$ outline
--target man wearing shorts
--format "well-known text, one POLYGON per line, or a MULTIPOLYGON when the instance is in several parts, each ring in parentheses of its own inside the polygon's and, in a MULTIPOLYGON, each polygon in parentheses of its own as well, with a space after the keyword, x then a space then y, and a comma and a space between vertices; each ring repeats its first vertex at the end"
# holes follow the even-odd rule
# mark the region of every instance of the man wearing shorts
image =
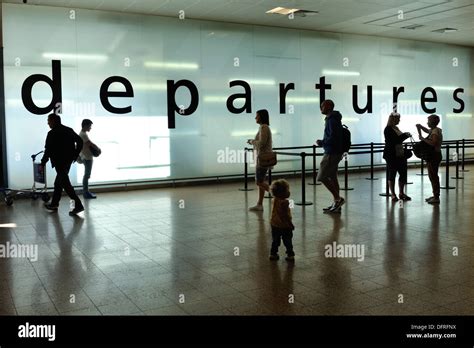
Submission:
POLYGON ((337 174, 338 170, 338 166, 343 156, 342 145, 343 145, 342 132, 342 124, 341 122, 342 116, 339 112, 334 110, 334 102, 331 100, 324 100, 321 105, 321 110, 322 114, 326 115, 325 122, 324 136, 323 140, 317 140, 316 145, 324 147, 324 155, 320 164, 320 169, 318 175, 317 180, 323 183, 326 188, 330 191, 333 196, 334 201, 331 205, 323 209, 324 212, 329 213, 340 213, 341 207, 346 201, 339 195, 339 186, 337 174))

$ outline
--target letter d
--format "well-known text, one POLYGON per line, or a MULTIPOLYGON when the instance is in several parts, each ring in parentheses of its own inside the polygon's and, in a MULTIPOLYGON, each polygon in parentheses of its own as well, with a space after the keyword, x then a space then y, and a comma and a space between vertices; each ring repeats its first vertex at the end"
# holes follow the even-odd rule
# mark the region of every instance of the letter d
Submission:
POLYGON ((28 77, 24 82, 22 86, 22 100, 26 109, 33 114, 40 115, 46 114, 52 112, 57 113, 61 113, 62 109, 61 72, 61 60, 52 60, 52 79, 45 75, 41 74, 35 74, 28 77), (38 82, 44 82, 49 85, 52 91, 52 99, 50 104, 45 107, 38 107, 34 102, 32 98, 32 87, 38 82))

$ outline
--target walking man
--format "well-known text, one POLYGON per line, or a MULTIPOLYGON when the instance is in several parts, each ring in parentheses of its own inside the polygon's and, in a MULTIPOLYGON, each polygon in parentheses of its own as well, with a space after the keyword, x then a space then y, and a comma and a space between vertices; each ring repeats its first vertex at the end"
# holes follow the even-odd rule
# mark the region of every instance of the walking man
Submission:
POLYGON ((326 188, 330 191, 333 197, 333 203, 322 210, 326 213, 341 213, 341 207, 346 201, 339 195, 339 184, 337 175, 339 162, 340 162, 343 156, 343 137, 342 124, 341 122, 342 116, 339 112, 334 110, 334 102, 328 99, 322 102, 321 107, 321 111, 325 116, 325 123, 324 136, 322 140, 317 140, 316 145, 324 147, 324 155, 321 162, 317 180, 323 183, 326 188))
POLYGON ((57 211, 63 190, 64 189, 70 198, 75 201, 75 206, 73 210, 68 213, 73 216, 85 210, 82 203, 76 194, 68 176, 71 165, 77 158, 83 146, 83 141, 72 129, 61 124, 61 119, 59 115, 53 113, 48 116, 48 124, 51 129, 48 133, 46 140, 44 155, 41 161, 43 168, 50 158, 53 169, 55 168, 57 175, 54 184, 54 191, 51 203, 45 204, 45 208, 51 211, 57 211))

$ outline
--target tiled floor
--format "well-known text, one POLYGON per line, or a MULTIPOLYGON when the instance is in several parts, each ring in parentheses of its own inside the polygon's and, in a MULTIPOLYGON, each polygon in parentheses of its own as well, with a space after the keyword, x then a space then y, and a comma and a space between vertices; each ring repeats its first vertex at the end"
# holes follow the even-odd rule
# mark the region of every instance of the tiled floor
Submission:
MULTIPOLYGON (((293 315, 376 315, 474 315, 474 242, 473 229, 474 167, 463 180, 451 182, 459 187, 448 192, 443 191, 439 207, 426 204, 423 199, 431 194, 429 180, 410 172, 409 194, 414 198, 402 208, 378 194, 384 190, 384 181, 366 181, 366 174, 351 174, 350 184, 356 190, 344 193, 347 201, 340 215, 325 215, 322 210, 330 201, 328 192, 321 186, 307 186, 307 199, 316 203, 306 207, 295 206, 293 210, 296 263, 290 265, 282 257, 277 263, 268 260, 271 239, 269 226, 270 200, 266 200, 264 213, 247 213, 247 208, 255 203, 257 191, 243 192, 237 190, 242 184, 229 184, 100 194, 97 200, 87 202, 85 215, 80 218, 68 217, 69 202, 64 197, 58 214, 46 212, 39 201, 17 200, 12 207, 0 206, 0 244, 38 244, 38 260, 34 262, 24 258, 0 258, 0 315, 236 315, 293 315), (358 244, 365 247, 365 259, 325 257, 325 246, 335 241, 339 244, 358 244), (16 223, 16 228, 4 227, 6 223, 16 223)), ((300 200, 299 179, 290 179, 292 199, 300 200)))

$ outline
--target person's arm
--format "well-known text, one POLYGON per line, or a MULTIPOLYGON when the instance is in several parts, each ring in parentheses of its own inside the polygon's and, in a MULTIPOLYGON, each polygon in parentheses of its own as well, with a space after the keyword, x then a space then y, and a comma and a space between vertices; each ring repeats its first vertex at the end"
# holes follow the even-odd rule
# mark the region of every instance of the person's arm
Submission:
POLYGON ((323 139, 321 142, 321 145, 332 145, 336 144, 337 140, 337 129, 336 120, 333 118, 329 118, 327 122, 328 131, 328 135, 327 139, 323 139))
POLYGON ((96 144, 92 142, 87 134, 85 134, 85 139, 81 139, 83 140, 83 148, 92 147, 94 147, 98 149, 99 148, 96 144))
POLYGON ((438 144, 439 140, 440 139, 438 134, 434 133, 431 135, 431 139, 426 138, 422 137, 420 137, 421 140, 432 146, 436 146, 438 144))
POLYGON ((416 126, 420 134, 421 134, 420 131, 421 130, 422 130, 427 133, 429 133, 430 130, 429 129, 425 127, 420 124, 416 124, 416 126))
POLYGON ((270 130, 268 126, 264 127, 262 127, 260 128, 259 137, 258 139, 254 140, 253 145, 259 150, 267 145, 270 135, 270 130))
POLYGON ((50 158, 51 148, 51 137, 49 132, 48 134, 45 143, 45 148, 42 159, 41 160, 41 165, 44 166, 46 165, 50 158))
POLYGON ((76 133, 73 131, 72 131, 75 144, 76 144, 75 153, 73 159, 75 162, 79 155, 82 150, 83 146, 83 141, 81 137, 76 133))
POLYGON ((411 134, 407 132, 403 133, 398 136, 399 141, 402 142, 407 139, 410 138, 411 134))

